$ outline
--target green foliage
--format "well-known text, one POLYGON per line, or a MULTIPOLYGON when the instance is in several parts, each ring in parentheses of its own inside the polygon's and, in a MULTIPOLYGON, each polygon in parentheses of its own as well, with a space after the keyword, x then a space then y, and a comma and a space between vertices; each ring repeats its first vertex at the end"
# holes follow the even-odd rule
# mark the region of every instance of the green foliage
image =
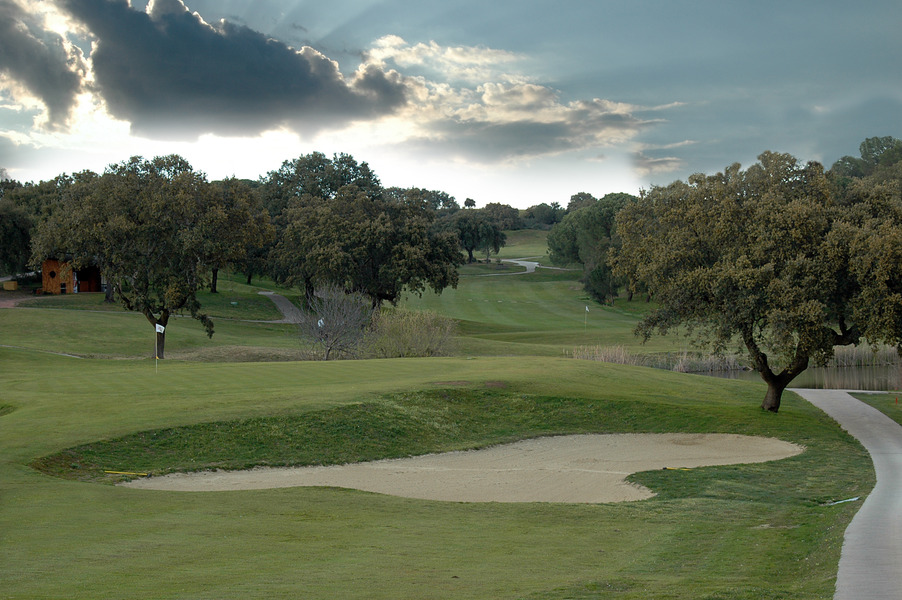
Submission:
POLYGON ((575 195, 571 200, 571 205, 577 207, 566 214, 561 222, 553 226, 548 236, 549 257, 554 264, 563 265, 578 263, 583 265, 584 271, 582 280, 586 291, 596 300, 603 303, 612 302, 624 281, 614 275, 608 261, 611 249, 619 246, 620 242, 616 232, 615 217, 623 207, 637 198, 626 194, 614 193, 597 200, 586 194, 575 195))
POLYGON ((33 223, 27 212, 13 203, 10 199, 0 196, 0 274, 16 274, 25 272, 30 254, 31 231, 33 223))
POLYGON ((447 193, 439 190, 427 190, 419 188, 401 188, 393 187, 384 189, 384 195, 399 202, 425 206, 439 215, 452 214, 461 209, 455 198, 447 193))
POLYGON ((331 283, 367 295, 377 304, 384 302, 397 303, 403 290, 420 294, 427 286, 437 292, 457 284, 457 266, 461 263, 455 237, 447 233, 434 233, 431 229, 434 213, 421 206, 369 195, 355 186, 349 185, 339 189, 333 198, 324 198, 305 195, 290 205, 283 213, 285 227, 274 249, 272 258, 280 282, 303 289, 309 301, 315 287, 331 283))
POLYGON ((212 271, 211 292, 216 293, 218 271, 230 264, 238 265, 247 273, 263 271, 261 265, 254 260, 260 257, 258 252, 274 240, 275 230, 271 223, 269 214, 264 208, 259 197, 248 183, 234 178, 212 183, 212 193, 196 230, 204 262, 212 271))
POLYGON ((902 141, 889 136, 868 138, 862 142, 859 148, 860 158, 849 156, 843 156, 832 165, 830 172, 838 181, 841 187, 848 185, 850 180, 863 178, 871 175, 882 168, 885 169, 902 161, 902 141))
POLYGON ((769 385, 762 408, 778 410, 782 389, 813 360, 821 364, 831 356, 834 346, 866 341, 896 343, 902 331, 902 312, 898 298, 902 277, 897 244, 902 218, 899 196, 870 195, 849 206, 836 202, 821 166, 815 163, 802 166, 790 155, 766 152, 744 173, 737 164, 714 176, 699 175, 651 190, 618 214, 617 227, 624 244, 613 260, 617 274, 646 283, 661 307, 642 320, 639 331, 647 337, 685 324, 719 352, 739 340, 745 345, 752 363, 769 385))
POLYGON ((294 159, 284 161, 280 169, 269 173, 263 178, 262 193, 264 204, 275 219, 297 199, 305 195, 323 199, 333 198, 341 188, 350 185, 356 186, 363 194, 373 197, 381 194, 381 185, 378 178, 366 162, 358 163, 352 156, 343 153, 334 155, 331 160, 322 153, 314 152, 294 159))
POLYGON ((487 203, 482 210, 484 214, 502 230, 517 230, 522 228, 523 224, 519 210, 509 205, 498 203, 487 203))
POLYGON ((529 207, 523 212, 523 222, 526 227, 544 229, 548 229, 563 218, 565 211, 557 202, 552 202, 551 204, 543 203, 529 207))
MULTIPOLYGON (((58 208, 38 229, 34 244, 33 263, 37 268, 45 258, 71 258, 72 267, 98 266, 124 307, 143 314, 152 325, 166 327, 174 313, 184 309, 203 324, 209 336, 213 334, 213 324, 201 311, 196 293, 204 283, 205 238, 202 224, 211 205, 211 189, 201 174, 195 172, 185 160, 176 155, 145 160, 137 157, 111 167, 101 176, 83 172, 65 191, 58 208)), ((165 333, 160 332, 157 338, 157 355, 163 358, 165 333)))
POLYGON ((594 196, 586 192, 581 192, 571 196, 570 200, 567 205, 566 212, 570 213, 581 208, 595 204, 597 200, 594 196))
POLYGON ((468 254, 467 263, 475 262, 474 252, 478 250, 484 251, 488 261, 492 251, 497 254, 506 242, 506 235, 497 221, 488 213, 481 209, 477 210, 472 209, 455 213, 444 220, 439 229, 455 233, 461 247, 468 254))

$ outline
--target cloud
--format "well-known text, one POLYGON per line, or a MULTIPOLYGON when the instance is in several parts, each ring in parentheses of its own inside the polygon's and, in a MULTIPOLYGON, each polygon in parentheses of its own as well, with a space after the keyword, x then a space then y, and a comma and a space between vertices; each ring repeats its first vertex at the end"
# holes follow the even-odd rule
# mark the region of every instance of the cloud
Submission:
POLYGON ((477 84, 496 79, 507 81, 523 81, 522 77, 513 75, 506 69, 501 68, 523 60, 516 53, 479 46, 442 46, 433 41, 411 45, 398 35, 388 35, 378 39, 370 50, 366 50, 364 58, 368 63, 379 65, 384 68, 389 64, 408 70, 415 67, 423 67, 426 71, 449 81, 463 81, 477 84))
POLYGON ((636 152, 633 156, 633 164, 635 172, 641 176, 647 176, 660 173, 668 173, 680 170, 684 165, 684 161, 680 158, 671 156, 654 158, 647 156, 641 152, 636 152))
POLYGON ((391 113, 405 104, 404 89, 397 74, 366 65, 346 81, 335 62, 308 46, 297 50, 248 28, 223 21, 215 26, 207 23, 196 13, 191 13, 180 0, 155 0, 148 5, 146 13, 131 9, 125 0, 59 0, 61 5, 97 38, 91 53, 95 90, 103 97, 112 116, 131 122, 132 132, 148 137, 191 138, 207 132, 223 135, 250 135, 283 126, 307 132, 391 113))
POLYGON ((503 86, 489 85, 481 87, 477 103, 460 106, 435 119, 423 124, 423 142, 429 140, 435 144, 489 160, 501 160, 555 154, 592 148, 612 146, 626 142, 651 123, 637 117, 623 107, 605 100, 577 101, 562 105, 551 90, 534 86, 503 86))
POLYGON ((9 89, 18 100, 28 96, 37 98, 47 109, 46 122, 52 129, 65 125, 71 116, 78 96, 82 89, 82 78, 84 71, 84 62, 79 52, 58 34, 45 30, 37 15, 27 12, 13 0, 0 0, 0 73, 3 77, 0 86, 9 89))
MULTIPOLYGON (((455 160, 485 163, 499 163, 586 150, 595 152, 633 142, 637 135, 660 122, 646 113, 667 111, 677 105, 641 106, 599 98, 564 100, 562 91, 533 80, 520 69, 526 56, 483 46, 443 46, 434 41, 410 44, 398 36, 384 36, 360 54, 361 64, 346 78, 335 61, 308 45, 297 49, 247 27, 224 20, 212 25, 186 7, 182 0, 151 0, 143 11, 133 8, 127 0, 55 0, 82 36, 92 44, 85 60, 70 53, 70 86, 47 86, 70 103, 49 111, 62 123, 61 114, 71 115, 76 93, 83 88, 93 94, 83 111, 102 109, 140 137, 164 140, 195 140, 205 134, 248 138, 273 130, 289 130, 311 137, 326 130, 333 136, 368 133, 381 142, 405 146, 417 153, 443 153, 455 160)), ((0 0, 8 12, 19 5, 0 0)), ((18 71, 9 78, 28 82, 18 71)))
POLYGON ((409 45, 396 35, 379 39, 365 55, 367 63, 383 68, 391 66, 431 65, 433 75, 404 76, 409 104, 397 115, 398 129, 404 131, 403 143, 417 148, 448 152, 461 159, 476 158, 482 161, 499 162, 618 145, 633 139, 637 134, 660 120, 640 117, 640 113, 670 109, 674 105, 645 107, 602 99, 562 101, 560 91, 548 86, 534 83, 515 71, 508 70, 518 58, 510 53, 482 47, 445 48, 435 43, 409 45), (479 80, 479 84, 454 86, 448 80, 479 80))

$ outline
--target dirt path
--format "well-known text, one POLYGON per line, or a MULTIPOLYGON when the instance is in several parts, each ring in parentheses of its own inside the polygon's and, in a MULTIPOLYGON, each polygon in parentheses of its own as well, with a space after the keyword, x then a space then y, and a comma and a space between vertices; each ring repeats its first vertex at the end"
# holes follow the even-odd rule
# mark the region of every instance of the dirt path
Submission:
POLYGON ((0 308, 13 308, 20 302, 24 300, 36 297, 26 293, 17 291, 16 292, 4 291, 0 291, 0 308))
POLYGON ((474 451, 458 452, 340 466, 295 468, 264 468, 245 471, 188 473, 136 480, 122 485, 135 488, 180 491, 224 491, 306 486, 329 486, 351 488, 391 495, 423 499, 466 502, 548 502, 593 503, 638 500, 653 496, 649 489, 628 483, 624 479, 631 473, 648 470, 771 461, 794 455, 802 451, 800 446, 774 439, 724 434, 617 434, 613 435, 580 435, 540 438, 474 451))

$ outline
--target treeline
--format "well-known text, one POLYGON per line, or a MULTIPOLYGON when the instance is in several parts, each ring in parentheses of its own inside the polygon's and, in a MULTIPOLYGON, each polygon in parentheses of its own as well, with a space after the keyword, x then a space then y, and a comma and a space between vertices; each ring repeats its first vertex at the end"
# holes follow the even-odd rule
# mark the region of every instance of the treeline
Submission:
POLYGON ((39 268, 46 258, 60 259, 76 271, 90 266, 99 268, 107 282, 108 299, 116 298, 128 309, 142 313, 157 330, 161 355, 170 315, 183 310, 202 322, 212 336, 213 324, 201 310, 196 293, 207 286, 216 293, 219 270, 229 267, 244 273, 249 284, 254 276, 265 275, 282 284, 302 290, 309 306, 317 290, 332 286, 365 297, 374 307, 399 301, 402 292, 440 291, 457 285, 459 265, 498 252, 505 242, 504 230, 539 224, 534 215, 496 202, 478 210, 469 198, 462 207, 446 192, 412 188, 385 188, 368 165, 344 153, 329 157, 317 152, 288 161, 256 181, 235 179, 211 181, 176 154, 146 160, 138 156, 111 166, 102 174, 86 171, 32 184, 3 179, 0 183, 0 272, 13 274, 39 268))
MULTIPOLYGON (((206 216, 216 224, 207 223, 205 238, 212 291, 216 291, 217 270, 227 265, 239 269, 251 279, 255 275, 271 275, 283 281, 293 278, 311 279, 302 275, 286 273, 285 257, 273 253, 292 218, 304 218, 298 204, 334 204, 348 199, 350 185, 369 202, 385 202, 379 210, 404 205, 422 211, 430 223, 430 231, 455 234, 468 263, 498 252, 505 242, 504 231, 528 228, 547 229, 560 222, 568 211, 555 202, 519 209, 493 201, 478 209, 474 200, 467 198, 462 207, 454 197, 442 191, 417 188, 383 187, 366 162, 359 163, 350 155, 338 154, 330 158, 318 151, 283 163, 281 167, 255 180, 233 179, 209 182, 180 156, 160 157, 145 162, 171 177, 191 172, 219 198, 203 210, 217 204, 217 210, 206 216), (301 201, 306 195, 314 201, 301 201)), ((127 163, 134 172, 143 159, 134 157, 99 174, 88 171, 72 174, 62 174, 48 181, 20 182, 7 177, 5 170, 0 169, 0 274, 23 273, 32 263, 32 240, 41 224, 46 223, 57 210, 99 179, 122 176, 127 163)))
MULTIPOLYGON (((617 224, 628 219, 645 223, 648 236, 655 235, 657 221, 663 217, 654 211, 636 216, 636 204, 662 205, 686 201, 680 195, 667 190, 684 188, 687 184, 676 182, 668 186, 655 187, 636 196, 628 194, 609 194, 597 200, 587 192, 573 195, 567 209, 549 231, 548 246, 550 259, 557 265, 580 265, 583 270, 582 282, 587 293, 600 303, 610 303, 622 293, 631 300, 635 294, 641 294, 647 299, 652 298, 647 282, 635 268, 627 276, 625 268, 617 272, 614 257, 624 245, 617 224)), ((823 184, 827 189, 822 191, 837 206, 846 207, 861 203, 863 198, 879 193, 895 198, 897 202, 902 195, 902 141, 888 136, 869 138, 860 143, 860 157, 843 156, 824 172, 823 184)), ((675 260, 679 260, 681 249, 673 247, 661 250, 675 260)), ((750 210, 745 214, 736 215, 737 219, 756 219, 750 210)), ((689 186, 702 179, 704 175, 695 175, 689 179, 689 186)), ((755 190, 747 189, 740 192, 743 196, 755 195, 755 190)), ((800 222, 797 231, 805 231, 800 222)))

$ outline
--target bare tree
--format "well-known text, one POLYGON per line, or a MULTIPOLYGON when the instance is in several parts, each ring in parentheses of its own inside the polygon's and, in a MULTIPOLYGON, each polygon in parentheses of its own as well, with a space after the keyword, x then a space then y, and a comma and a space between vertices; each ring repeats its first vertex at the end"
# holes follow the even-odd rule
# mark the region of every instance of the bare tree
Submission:
POLYGON ((374 310, 372 300, 364 295, 357 293, 346 293, 340 286, 328 285, 323 287, 317 288, 305 311, 297 322, 299 333, 303 338, 311 341, 322 354, 322 360, 338 357, 352 357, 356 355, 373 317, 374 310))

